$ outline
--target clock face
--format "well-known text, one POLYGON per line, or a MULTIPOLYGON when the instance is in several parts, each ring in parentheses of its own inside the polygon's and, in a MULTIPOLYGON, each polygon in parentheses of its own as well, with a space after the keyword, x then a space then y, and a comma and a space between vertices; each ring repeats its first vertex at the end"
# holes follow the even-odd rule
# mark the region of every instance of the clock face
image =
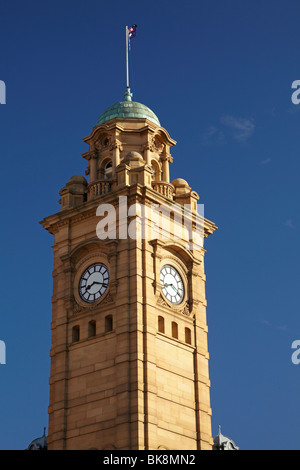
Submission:
POLYGON ((180 304, 184 298, 184 285, 181 277, 177 270, 173 266, 169 265, 165 265, 161 268, 160 275, 160 281, 162 285, 162 292, 166 299, 172 303, 176 305, 180 304))
POLYGON ((102 263, 95 263, 90 266, 85 270, 80 279, 79 284, 79 294, 82 300, 86 302, 91 303, 96 301, 100 299, 106 291, 109 281, 109 272, 107 267, 102 263))

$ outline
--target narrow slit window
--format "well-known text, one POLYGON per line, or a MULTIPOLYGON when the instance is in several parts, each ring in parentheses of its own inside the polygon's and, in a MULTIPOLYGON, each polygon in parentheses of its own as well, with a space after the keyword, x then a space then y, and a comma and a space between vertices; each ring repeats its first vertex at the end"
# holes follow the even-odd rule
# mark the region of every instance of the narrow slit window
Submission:
POLYGON ((163 317, 162 316, 158 316, 158 331, 162 333, 165 333, 165 322, 163 317))
POLYGON ((191 344, 191 330, 189 328, 185 328, 185 341, 187 344, 191 344))
POLYGON ((176 339, 178 339, 178 324, 176 322, 172 322, 172 337, 176 339))
POLYGON ((109 332, 113 330, 113 319, 112 315, 109 315, 105 317, 105 332, 109 332))
POLYGON ((72 340, 73 344, 74 342, 78 342, 80 338, 80 329, 79 325, 77 325, 72 328, 72 340))
POLYGON ((96 335, 96 322, 93 320, 89 322, 88 327, 88 337, 92 337, 96 335))

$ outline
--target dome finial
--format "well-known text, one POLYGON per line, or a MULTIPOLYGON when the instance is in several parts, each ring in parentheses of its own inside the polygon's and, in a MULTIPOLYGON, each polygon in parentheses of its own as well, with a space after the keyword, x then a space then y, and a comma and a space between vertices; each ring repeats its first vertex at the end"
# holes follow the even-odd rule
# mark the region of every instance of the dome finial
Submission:
POLYGON ((131 92, 129 86, 128 88, 127 86, 126 91, 124 95, 124 101, 132 101, 132 98, 133 94, 131 92))

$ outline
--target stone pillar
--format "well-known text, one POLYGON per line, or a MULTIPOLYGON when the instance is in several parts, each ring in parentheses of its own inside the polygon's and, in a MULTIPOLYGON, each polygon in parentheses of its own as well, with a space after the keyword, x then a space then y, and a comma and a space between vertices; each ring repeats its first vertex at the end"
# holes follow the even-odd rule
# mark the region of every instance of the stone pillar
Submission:
POLYGON ((112 160, 112 178, 114 179, 116 175, 116 168, 120 163, 120 152, 122 149, 121 144, 117 141, 112 144, 111 149, 113 153, 112 160))
POLYGON ((162 167, 162 171, 163 175, 162 176, 162 180, 169 183, 170 182, 169 171, 169 160, 168 155, 164 155, 162 158, 162 163, 163 163, 162 167))
POLYGON ((145 161, 147 165, 151 165, 151 152, 149 143, 147 143, 144 148, 144 154, 143 156, 145 161))
POLYGON ((89 177, 89 183, 91 183, 97 180, 97 156, 95 152, 91 152, 90 155, 90 162, 89 170, 90 168, 89 177))

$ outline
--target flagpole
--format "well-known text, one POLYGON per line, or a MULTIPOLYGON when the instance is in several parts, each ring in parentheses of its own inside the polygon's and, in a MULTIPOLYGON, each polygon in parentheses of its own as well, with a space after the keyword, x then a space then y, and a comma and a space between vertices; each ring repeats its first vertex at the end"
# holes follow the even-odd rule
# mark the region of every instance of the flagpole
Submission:
POLYGON ((128 26, 126 26, 126 84, 128 90, 129 88, 129 72, 128 55, 128 26))

